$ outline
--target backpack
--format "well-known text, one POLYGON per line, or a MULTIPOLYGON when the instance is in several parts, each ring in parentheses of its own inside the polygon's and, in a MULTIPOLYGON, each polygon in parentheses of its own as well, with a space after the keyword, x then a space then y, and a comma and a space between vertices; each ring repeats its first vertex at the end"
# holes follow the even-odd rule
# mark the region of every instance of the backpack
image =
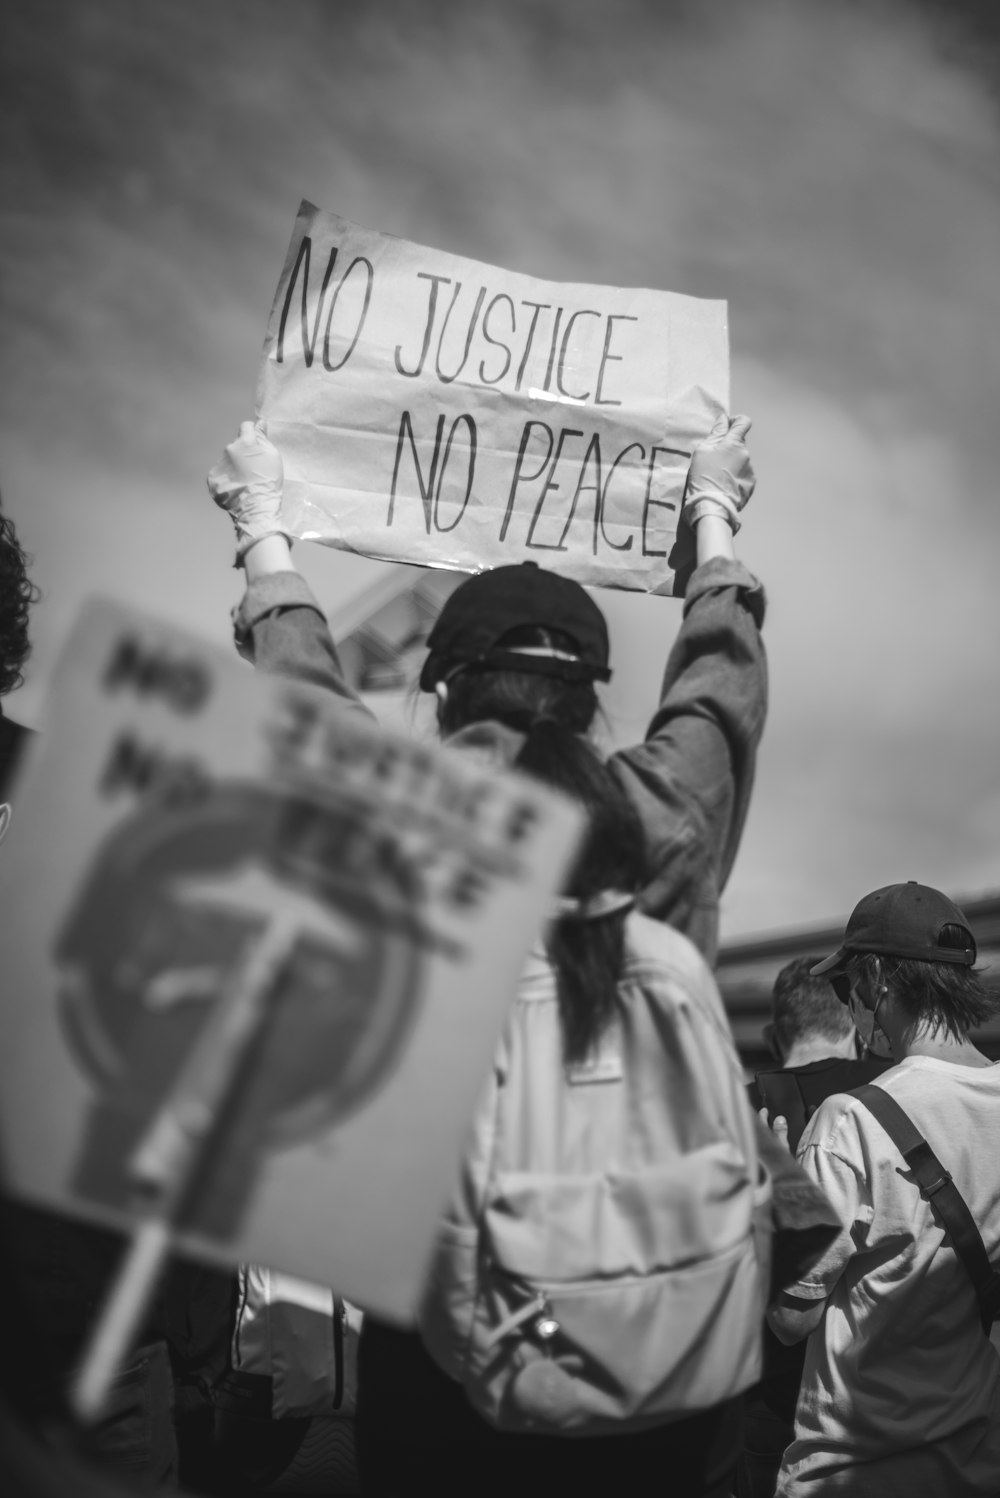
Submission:
POLYGON ((357 1346, 362 1314, 331 1290, 257 1264, 240 1264, 238 1274, 238 1295, 230 1347, 230 1368, 216 1387, 216 1404, 249 1415, 272 1419, 333 1414, 353 1415, 357 1388, 357 1346))
POLYGON ((215 1412, 211 1490, 269 1493, 358 1492, 354 1433, 360 1312, 330 1290, 256 1264, 239 1265, 238 1296, 231 1332, 228 1369, 213 1389, 215 1412))
POLYGON ((842 1058, 823 1063, 818 1070, 815 1064, 801 1068, 781 1069, 757 1072, 749 1093, 752 1106, 767 1107, 769 1122, 779 1115, 785 1117, 788 1127, 788 1147, 794 1154, 806 1126, 824 1099, 833 1093, 851 1091, 885 1072, 893 1064, 890 1060, 871 1057, 864 1059, 842 1058))
POLYGON ((644 1429, 713 1407, 750 1386, 759 1377, 770 1246, 770 1182, 758 1162, 755 1128, 729 1026, 714 980, 694 947, 678 933, 633 912, 626 922, 626 953, 615 1018, 586 1064, 564 1067, 554 973, 538 952, 529 962, 464 1156, 460 1192, 442 1225, 418 1322, 425 1346, 439 1366, 461 1383, 474 1409, 500 1430, 585 1436, 644 1429))

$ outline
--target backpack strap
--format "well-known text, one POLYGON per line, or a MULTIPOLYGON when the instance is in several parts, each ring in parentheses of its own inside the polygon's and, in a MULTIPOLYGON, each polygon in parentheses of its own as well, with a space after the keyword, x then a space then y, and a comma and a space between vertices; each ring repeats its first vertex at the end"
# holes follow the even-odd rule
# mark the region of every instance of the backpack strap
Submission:
POLYGON ((885 1090, 867 1082, 851 1092, 873 1114, 899 1150, 912 1173, 921 1193, 937 1215, 968 1275, 977 1298, 983 1329, 988 1335, 992 1322, 1000 1316, 1000 1276, 990 1263, 982 1237, 965 1200, 947 1171, 905 1111, 885 1090))

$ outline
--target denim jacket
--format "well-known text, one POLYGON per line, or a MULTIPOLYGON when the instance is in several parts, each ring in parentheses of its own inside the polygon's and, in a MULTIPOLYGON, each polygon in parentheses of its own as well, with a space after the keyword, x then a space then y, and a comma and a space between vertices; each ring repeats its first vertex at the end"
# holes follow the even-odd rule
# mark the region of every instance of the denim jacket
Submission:
MULTIPOLYGON (((719 898, 733 865, 747 813, 767 701, 766 663, 760 632, 765 606, 763 588, 742 564, 716 558, 696 570, 688 583, 682 624, 668 658, 658 705, 642 744, 616 752, 609 760, 646 831, 646 874, 638 909, 686 934, 713 966, 717 955, 719 898)), ((320 685, 362 712, 367 710, 345 681, 325 617, 306 581, 296 572, 280 572, 251 583, 234 617, 237 648, 260 669, 320 685)))

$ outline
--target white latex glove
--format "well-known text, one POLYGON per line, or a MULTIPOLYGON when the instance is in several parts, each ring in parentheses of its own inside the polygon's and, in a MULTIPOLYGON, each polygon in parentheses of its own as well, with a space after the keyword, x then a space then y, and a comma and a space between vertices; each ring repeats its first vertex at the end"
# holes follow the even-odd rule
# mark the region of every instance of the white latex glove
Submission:
POLYGON ((740 529, 739 513, 753 494, 756 481, 745 439, 752 425, 750 417, 739 415, 730 418, 722 413, 709 433, 695 448, 691 459, 682 505, 682 512, 692 526, 706 514, 716 514, 725 518, 734 534, 740 529))
POLYGON ((288 533, 281 524, 280 509, 283 490, 283 465, 280 453, 268 439, 262 428, 247 420, 241 423, 239 437, 225 448, 220 462, 207 475, 208 489, 216 504, 228 512, 233 521, 237 536, 237 562, 241 562, 251 545, 269 535, 288 533))

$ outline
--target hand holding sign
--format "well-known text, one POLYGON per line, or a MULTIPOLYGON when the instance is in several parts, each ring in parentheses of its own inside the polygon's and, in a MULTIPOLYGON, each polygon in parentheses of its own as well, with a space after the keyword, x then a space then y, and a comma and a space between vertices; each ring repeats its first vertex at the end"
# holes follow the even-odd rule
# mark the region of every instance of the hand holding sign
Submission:
POLYGON ((260 425, 245 420, 241 424, 238 438, 225 448, 222 459, 209 473, 207 479, 209 491, 216 503, 231 515, 237 534, 237 561, 242 561, 248 549, 265 536, 288 533, 281 524, 280 513, 284 473, 281 455, 268 439, 260 425))
POLYGON ((683 498, 683 514, 692 526, 706 514, 717 514, 725 518, 734 534, 740 529, 739 513, 746 505, 754 492, 756 481, 749 453, 745 446, 745 439, 752 425, 750 418, 742 415, 731 418, 721 415, 707 437, 697 445, 692 456, 683 498))

